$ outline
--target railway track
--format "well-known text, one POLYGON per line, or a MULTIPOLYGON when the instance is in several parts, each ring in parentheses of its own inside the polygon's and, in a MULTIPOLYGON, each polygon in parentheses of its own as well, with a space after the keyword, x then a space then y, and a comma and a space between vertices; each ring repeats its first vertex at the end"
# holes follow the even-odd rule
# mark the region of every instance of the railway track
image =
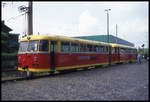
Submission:
MULTIPOLYGON (((58 72, 52 73, 46 72, 48 73, 35 73, 33 77, 28 77, 25 75, 13 76, 9 75, 9 77, 4 77, 0 78, 3 79, 1 81, 2 83, 9 82, 21 81, 25 80, 29 80, 41 78, 54 76, 60 74, 58 75, 70 73, 72 72, 79 71, 90 70, 94 68, 84 68, 81 70, 79 69, 69 70, 58 72)), ((19 73, 23 73, 25 72, 16 71, 18 70, 15 70, 11 71, 3 71, 7 73, 17 72, 16 75, 19 73)))
POLYGON ((57 74, 58 73, 51 74, 47 73, 43 73, 43 74, 32 76, 34 77, 25 77, 27 76, 20 77, 22 76, 18 77, 8 77, 2 78, 2 83, 8 82, 13 81, 11 82, 15 81, 19 81, 28 80, 40 78, 44 77, 53 76, 57 74))
MULTIPOLYGON (((55 72, 55 73, 49 73, 48 71, 47 73, 35 73, 34 76, 31 77, 28 77, 25 75, 22 76, 21 74, 20 76, 10 76, 10 77, 2 77, 1 80, 2 83, 5 83, 5 82, 15 82, 15 81, 32 80, 32 79, 38 79, 38 78, 51 77, 51 76, 54 76, 59 74, 60 75, 60 74, 64 74, 69 72, 70 73, 70 72, 74 72, 75 70, 69 70, 69 71, 55 72)), ((19 73, 23 73, 19 71, 15 71, 19 73)), ((10 73, 11 71, 5 71, 5 72, 9 72, 10 73)), ((76 70, 77 71, 77 70, 76 70)))

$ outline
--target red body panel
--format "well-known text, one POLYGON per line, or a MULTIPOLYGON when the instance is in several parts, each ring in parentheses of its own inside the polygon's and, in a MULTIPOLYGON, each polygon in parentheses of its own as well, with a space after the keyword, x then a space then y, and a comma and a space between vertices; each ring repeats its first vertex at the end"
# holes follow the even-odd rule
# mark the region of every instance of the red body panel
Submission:
MULTIPOLYGON (((108 63, 108 54, 104 54, 88 53, 59 53, 55 54, 55 67, 64 67, 71 66, 82 65, 97 64, 104 63, 108 63)), ((50 68, 51 66, 51 57, 49 53, 46 54, 42 53, 30 53, 32 54, 26 53, 28 54, 18 54, 18 66, 20 67, 24 66, 28 66, 28 68, 43 69, 50 68), (34 60, 35 56, 37 59, 37 61, 34 60)), ((119 54, 121 55, 117 54, 112 54, 111 60, 112 62, 116 61, 118 62, 126 60, 136 60, 136 54, 119 54)))
POLYGON ((117 54, 112 54, 111 61, 114 62, 118 61, 119 63, 120 58, 119 60, 119 55, 117 54))
POLYGON ((107 63, 108 61, 108 55, 104 54, 57 54, 55 60, 55 66, 58 67, 72 66, 79 65, 96 64, 99 63, 107 63))
POLYGON ((49 68, 51 63, 50 58, 50 54, 18 54, 18 57, 22 58, 19 60, 18 58, 18 62, 20 67, 24 66, 28 66, 28 68, 49 68), (35 56, 37 59, 37 61, 34 61, 35 56))
POLYGON ((136 60, 136 54, 120 54, 120 61, 127 60, 136 60))

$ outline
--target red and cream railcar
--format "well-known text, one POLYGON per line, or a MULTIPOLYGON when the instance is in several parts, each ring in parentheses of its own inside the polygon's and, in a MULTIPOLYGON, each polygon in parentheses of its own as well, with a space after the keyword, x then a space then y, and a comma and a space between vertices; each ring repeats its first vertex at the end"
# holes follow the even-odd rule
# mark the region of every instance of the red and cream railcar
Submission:
POLYGON ((136 49, 133 47, 126 46, 117 44, 109 44, 101 42, 85 40, 81 39, 72 38, 59 36, 37 35, 31 35, 33 36, 26 37, 20 40, 19 52, 18 53, 18 70, 30 72, 51 72, 65 70, 78 68, 89 67, 97 66, 123 62, 135 61, 136 59, 136 49))
POLYGON ((109 62, 109 53, 108 49, 112 46, 106 43, 105 43, 93 41, 78 39, 73 38, 56 36, 36 35, 31 35, 33 36, 26 37, 20 40, 20 46, 18 54, 18 70, 25 71, 34 72, 38 72, 57 71, 70 69, 77 68, 86 67, 102 65, 110 63, 109 62))

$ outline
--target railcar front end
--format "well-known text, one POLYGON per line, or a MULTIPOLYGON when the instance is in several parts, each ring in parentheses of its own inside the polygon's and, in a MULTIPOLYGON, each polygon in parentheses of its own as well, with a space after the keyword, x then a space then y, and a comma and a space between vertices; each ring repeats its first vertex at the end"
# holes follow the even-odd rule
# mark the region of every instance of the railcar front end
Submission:
POLYGON ((32 39, 32 37, 28 41, 26 37, 25 39, 20 41, 20 43, 18 55, 18 70, 22 71, 33 72, 44 72, 53 71, 51 61, 52 63, 51 59, 52 55, 50 51, 50 47, 51 41, 47 39, 32 39))

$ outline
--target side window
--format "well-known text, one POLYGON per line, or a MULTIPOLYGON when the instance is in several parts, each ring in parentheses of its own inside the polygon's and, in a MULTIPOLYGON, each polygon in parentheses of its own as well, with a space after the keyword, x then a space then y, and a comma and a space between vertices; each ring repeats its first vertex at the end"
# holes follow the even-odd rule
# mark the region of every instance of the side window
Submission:
POLYGON ((86 44, 80 44, 80 52, 86 52, 86 44))
POLYGON ((87 48, 88 52, 92 52, 92 45, 87 45, 87 48))
POLYGON ((40 40, 40 46, 39 50, 42 51, 48 51, 49 44, 48 40, 40 40))
POLYGON ((134 48, 133 50, 132 48, 132 54, 136 53, 135 52, 134 48))
POLYGON ((99 48, 97 44, 96 47, 96 52, 99 52, 99 48))
POLYGON ((125 49, 124 48, 120 48, 120 53, 123 54, 125 53, 125 49))
POLYGON ((93 45, 93 52, 96 52, 96 45, 93 45))
POLYGON ((79 50, 79 45, 76 43, 71 43, 71 51, 74 52, 78 52, 79 50))
POLYGON ((130 53, 129 52, 129 49, 124 49, 126 50, 126 54, 130 53))
POLYGON ((70 46, 69 42, 61 42, 61 52, 70 52, 70 46))
POLYGON ((129 49, 129 54, 133 53, 133 50, 131 49, 129 49))
POLYGON ((104 46, 99 46, 99 49, 100 53, 104 53, 104 46))

